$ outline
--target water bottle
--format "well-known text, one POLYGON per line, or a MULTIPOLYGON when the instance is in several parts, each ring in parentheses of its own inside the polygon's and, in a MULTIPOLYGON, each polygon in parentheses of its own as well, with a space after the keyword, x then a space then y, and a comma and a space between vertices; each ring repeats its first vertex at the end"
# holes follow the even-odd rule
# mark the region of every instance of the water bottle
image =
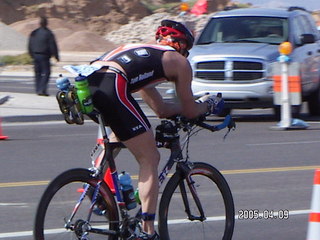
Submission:
POLYGON ((70 85, 70 81, 67 77, 63 77, 61 73, 59 76, 60 77, 56 79, 56 84, 57 88, 58 88, 62 91, 67 91, 69 88, 71 84, 70 85))
POLYGON ((93 105, 90 91, 88 86, 89 86, 88 82, 86 78, 86 77, 79 75, 79 76, 75 78, 75 85, 77 90, 77 94, 81 107, 81 111, 86 114, 88 114, 92 112, 93 110, 93 105))
POLYGON ((124 201, 128 210, 134 209, 136 206, 137 205, 136 202, 134 194, 134 189, 131 183, 132 182, 129 173, 128 173, 124 171, 118 176, 121 187, 121 189, 124 201))
POLYGON ((139 189, 137 188, 134 193, 135 199, 137 203, 141 205, 141 202, 139 194, 139 189))

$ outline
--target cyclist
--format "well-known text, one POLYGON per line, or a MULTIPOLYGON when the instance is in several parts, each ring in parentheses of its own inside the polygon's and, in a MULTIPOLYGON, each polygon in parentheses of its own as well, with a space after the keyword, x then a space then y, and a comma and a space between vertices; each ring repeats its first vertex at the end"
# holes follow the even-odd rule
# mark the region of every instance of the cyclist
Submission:
POLYGON ((128 44, 120 47, 94 60, 91 64, 103 67, 88 77, 89 85, 92 94, 93 104, 100 112, 117 137, 122 141, 138 161, 140 167, 138 185, 142 208, 143 231, 137 239, 160 239, 155 231, 154 224, 158 193, 158 165, 160 157, 149 121, 131 94, 139 91, 142 98, 160 118, 164 118, 180 114, 190 119, 199 117, 200 115, 213 113, 223 107, 223 102, 212 96, 208 96, 195 103, 191 89, 192 71, 187 59, 188 51, 193 46, 194 38, 191 32, 181 23, 170 20, 163 20, 157 30, 156 35, 157 44, 128 44), (175 84, 178 102, 165 102, 154 86, 162 81, 169 81, 175 84))

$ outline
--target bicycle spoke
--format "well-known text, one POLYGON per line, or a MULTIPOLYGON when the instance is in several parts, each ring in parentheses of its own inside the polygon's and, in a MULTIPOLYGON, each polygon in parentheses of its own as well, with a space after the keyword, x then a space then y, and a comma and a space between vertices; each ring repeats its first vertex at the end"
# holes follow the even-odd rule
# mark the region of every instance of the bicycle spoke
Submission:
MULTIPOLYGON (((97 199, 96 204, 92 206, 92 195, 96 185, 96 181, 91 182, 87 180, 81 181, 79 176, 79 180, 66 180, 62 185, 58 182, 54 183, 45 194, 39 206, 35 228, 35 235, 37 240, 45 240, 68 239, 73 240, 86 239, 95 240, 116 239, 116 227, 119 222, 110 219, 107 204, 103 199, 100 194, 97 194, 97 199), (52 186, 56 185, 57 189, 52 186)), ((79 174, 77 171, 74 175, 79 174)))
POLYGON ((168 240, 177 240, 181 239, 181 233, 183 233, 183 239, 197 240, 208 239, 214 240, 229 239, 230 231, 232 236, 234 218, 232 198, 225 202, 221 192, 214 179, 210 170, 206 173, 206 169, 196 169, 192 174, 192 180, 189 185, 187 184, 183 185, 180 181, 187 181, 178 177, 167 184, 171 186, 165 189, 161 200, 159 214, 159 225, 160 237, 163 237, 168 240), (226 213, 226 204, 231 205, 230 211, 226 213), (232 226, 229 230, 227 226, 231 222, 232 226), (195 194, 191 194, 193 190, 195 194), (225 238, 224 236, 229 236, 225 238))
MULTIPOLYGON (((176 191, 173 196, 171 201, 168 218, 170 227, 170 233, 171 239, 177 239, 179 238, 179 234, 174 238, 173 232, 177 233, 182 232, 186 233, 185 236, 191 236, 187 239, 195 239, 192 236, 197 236, 197 239, 207 239, 206 233, 206 229, 208 229, 208 234, 212 237, 209 239, 216 239, 212 236, 215 236, 219 240, 223 234, 225 217, 224 208, 224 204, 221 196, 215 186, 212 186, 212 182, 203 176, 194 177, 193 178, 196 183, 195 187, 203 208, 205 212, 206 221, 202 222, 198 220, 190 221, 188 220, 186 215, 184 212, 184 207, 180 199, 180 193, 176 191), (191 235, 187 234, 190 233, 191 235)), ((200 218, 201 215, 196 204, 191 195, 190 191, 187 191, 188 197, 189 206, 191 213, 194 218, 200 218)))
MULTIPOLYGON (((68 185, 59 190, 52 200, 47 210, 45 222, 45 229, 49 230, 49 233, 51 229, 60 229, 60 234, 64 236, 69 235, 74 235, 74 237, 69 239, 77 239, 73 232, 64 228, 66 215, 69 219, 70 212, 76 204, 76 199, 79 199, 80 195, 79 190, 83 189, 83 183, 75 183, 68 185)), ((75 211, 73 216, 71 225, 73 226, 73 229, 81 227, 80 222, 85 223, 87 219, 91 203, 91 199, 87 196, 85 196, 81 203, 77 206, 77 211, 75 211), (78 227, 76 223, 78 223, 78 227)), ((107 224, 106 218, 102 222, 102 216, 92 215, 92 222, 89 224, 94 224, 104 222, 107 224)), ((56 234, 52 234, 50 238, 49 237, 46 239, 55 239, 56 234)), ((100 237, 103 239, 103 236, 100 237)))

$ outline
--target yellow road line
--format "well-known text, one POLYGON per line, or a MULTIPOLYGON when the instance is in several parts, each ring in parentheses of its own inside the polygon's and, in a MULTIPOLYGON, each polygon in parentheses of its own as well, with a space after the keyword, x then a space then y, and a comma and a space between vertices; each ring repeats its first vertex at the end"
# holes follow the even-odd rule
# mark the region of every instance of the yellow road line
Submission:
POLYGON ((304 166, 288 167, 270 168, 266 168, 248 169, 230 170, 222 170, 221 173, 224 174, 237 174, 254 173, 260 173, 279 172, 285 172, 298 171, 309 170, 313 170, 319 168, 320 168, 320 165, 316 165, 314 166, 304 166))
POLYGON ((9 187, 16 187, 33 186, 37 186, 46 185, 50 182, 48 181, 31 181, 29 182, 18 182, 0 183, 0 188, 9 187))
MULTIPOLYGON (((315 165, 313 166, 304 166, 288 167, 268 168, 245 169, 231 170, 222 170, 221 173, 226 175, 233 174, 239 174, 258 173, 262 173, 281 172, 302 171, 320 169, 320 165, 315 165)), ((0 183, 0 188, 20 187, 29 186, 39 186, 46 185, 50 182, 48 181, 31 181, 27 182, 18 182, 0 183)), ((138 176, 133 174, 132 179, 138 180, 138 176)))

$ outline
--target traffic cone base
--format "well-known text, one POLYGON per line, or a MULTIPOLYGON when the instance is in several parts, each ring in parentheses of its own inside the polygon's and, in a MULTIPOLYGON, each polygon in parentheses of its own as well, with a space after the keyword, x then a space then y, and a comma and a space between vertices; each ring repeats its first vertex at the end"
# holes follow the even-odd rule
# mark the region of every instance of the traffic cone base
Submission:
POLYGON ((2 122, 0 117, 0 140, 3 140, 8 139, 8 136, 6 136, 2 135, 2 122))

